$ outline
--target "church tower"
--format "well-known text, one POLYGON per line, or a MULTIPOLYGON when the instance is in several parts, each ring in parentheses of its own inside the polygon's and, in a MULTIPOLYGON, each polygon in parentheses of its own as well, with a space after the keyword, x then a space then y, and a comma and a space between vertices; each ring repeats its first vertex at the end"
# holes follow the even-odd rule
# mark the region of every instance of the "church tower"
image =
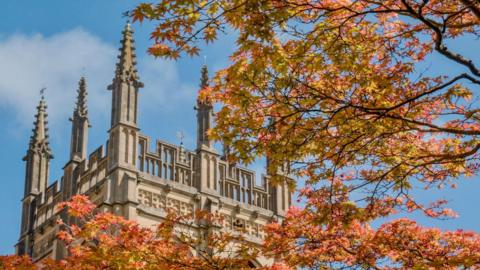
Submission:
POLYGON ((69 199, 72 195, 76 193, 76 187, 80 174, 79 170, 80 170, 79 166, 81 162, 86 160, 87 156, 88 128, 90 127, 89 122, 87 104, 87 91, 86 80, 82 76, 78 84, 77 99, 72 117, 69 119, 72 123, 70 153, 70 159, 64 168, 64 177, 62 183, 63 200, 65 201, 69 199))
MULTIPOLYGON (((213 118, 213 106, 211 101, 197 99, 197 104, 195 108, 197 112, 197 142, 198 166, 200 173, 198 176, 198 189, 203 192, 212 193, 217 193, 219 188, 216 180, 218 176, 216 168, 219 155, 213 147, 213 143, 207 133, 210 128, 212 128, 213 118)), ((204 64, 201 70, 200 91, 208 87, 208 68, 204 64)))
POLYGON ((108 152, 108 163, 107 168, 111 175, 110 181, 113 181, 112 185, 113 189, 108 201, 114 206, 114 212, 129 217, 129 213, 127 202, 134 202, 132 189, 135 185, 134 175, 136 171, 137 153, 138 139, 139 129, 137 125, 138 113, 138 90, 144 86, 139 77, 136 68, 136 57, 133 36, 133 31, 129 22, 127 23, 122 33, 123 34, 120 51, 114 77, 112 83, 108 88, 112 93, 111 127, 109 131, 108 152))
POLYGON ((49 174, 49 165, 50 161, 53 157, 48 140, 47 115, 46 111, 47 107, 42 91, 41 99, 37 108, 32 136, 30 138, 29 146, 26 155, 23 159, 26 163, 26 171, 24 197, 22 200, 22 216, 20 238, 17 248, 18 254, 27 254, 31 255, 33 246, 33 228, 36 216, 36 205, 43 203, 43 195, 47 187, 49 174))
MULTIPOLYGON (((75 221, 66 215, 65 211, 58 211, 57 204, 70 199, 75 194, 83 194, 96 204, 101 212, 110 212, 138 222, 141 226, 150 227, 155 226, 167 216, 166 208, 180 215, 190 215, 199 210, 222 215, 222 221, 218 229, 243 234, 254 243, 259 243, 266 238, 265 225, 273 220, 281 220, 292 199, 285 184, 273 184, 269 175, 258 175, 252 170, 221 157, 214 147, 214 143, 207 131, 213 127, 213 105, 210 100, 196 99, 197 139, 196 149, 191 150, 184 148, 183 141, 177 145, 158 139, 154 141, 140 131, 138 124, 138 105, 139 89, 143 87, 136 69, 136 59, 132 27, 128 22, 122 32, 121 46, 112 83, 108 88, 112 95, 111 119, 105 153, 103 144, 88 154, 87 145, 90 120, 87 108, 87 86, 85 78, 81 78, 78 84, 77 97, 71 120, 71 138, 69 159, 64 167, 61 182, 53 181, 47 186, 49 174, 49 162, 53 157, 48 143, 46 105, 43 95, 40 102, 28 151, 24 159, 26 163, 25 192, 22 202, 23 208, 21 231, 16 254, 28 254, 35 263, 46 258, 61 259, 68 254, 64 243, 55 236, 64 226, 55 222, 60 217, 67 225, 75 221), (150 145, 156 146, 150 150, 150 145)), ((201 70, 200 92, 208 87, 208 68, 204 65, 201 70)), ((259 258, 251 265, 270 265, 274 260, 265 258, 259 258)), ((203 233, 199 223, 187 228, 196 233, 203 233)), ((288 179, 288 171, 280 171, 288 179)), ((230 150, 226 147, 224 157, 230 150)))

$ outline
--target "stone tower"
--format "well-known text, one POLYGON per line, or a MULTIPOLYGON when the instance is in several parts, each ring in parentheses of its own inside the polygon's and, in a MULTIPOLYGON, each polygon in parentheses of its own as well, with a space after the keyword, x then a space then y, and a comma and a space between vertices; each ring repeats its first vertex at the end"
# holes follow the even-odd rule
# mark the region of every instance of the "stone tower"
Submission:
MULTIPOLYGON (((103 211, 109 211, 138 222, 143 226, 154 226, 166 216, 166 206, 180 214, 193 213, 196 209, 219 213, 224 217, 221 229, 229 231, 246 231, 246 238, 255 243, 260 243, 265 235, 262 226, 273 220, 281 219, 291 202, 291 195, 285 185, 272 185, 267 174, 257 180, 254 171, 229 162, 218 154, 207 132, 213 125, 213 105, 207 100, 198 100, 195 108, 197 113, 197 147, 192 151, 184 148, 183 144, 177 145, 155 139, 153 149, 149 149, 152 139, 140 133, 138 123, 139 89, 143 87, 136 69, 135 49, 131 25, 127 24, 122 33, 121 46, 113 80, 108 89, 112 92, 111 115, 111 124, 105 152, 102 145, 87 155, 88 130, 90 126, 87 108, 87 89, 85 77, 80 79, 77 98, 72 118, 70 160, 65 164, 60 189, 58 180, 47 186, 49 161, 52 157, 48 142, 46 126, 46 106, 43 96, 38 107, 34 130, 26 157, 27 165, 23 203, 22 226, 19 242, 16 246, 17 254, 29 254, 35 262, 47 257, 60 258, 66 254, 64 246, 54 237, 60 228, 54 221, 64 213, 56 211, 54 206, 76 194, 86 194, 103 211)), ((204 65, 201 70, 200 90, 208 86, 208 70, 204 65)), ((265 265, 272 261, 263 260, 251 263, 255 265, 265 265)))

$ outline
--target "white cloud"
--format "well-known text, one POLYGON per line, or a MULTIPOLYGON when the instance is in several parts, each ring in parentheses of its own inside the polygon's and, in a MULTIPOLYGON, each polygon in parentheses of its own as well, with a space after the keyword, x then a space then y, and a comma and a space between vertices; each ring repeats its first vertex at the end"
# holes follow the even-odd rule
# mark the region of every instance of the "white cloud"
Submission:
MULTIPOLYGON (((47 87, 46 94, 50 124, 52 132, 66 127, 74 105, 78 80, 82 75, 86 75, 89 94, 88 101, 89 110, 94 126, 98 126, 95 122, 102 121, 100 126, 109 121, 110 107, 110 92, 105 89, 113 77, 119 43, 113 45, 80 28, 46 37, 39 34, 32 35, 18 34, 0 37, 0 108, 12 115, 14 119, 9 119, 7 126, 10 132, 20 132, 32 126, 33 117, 39 98, 39 90, 43 87, 47 87)), ((138 61, 140 77, 146 86, 140 93, 140 105, 145 110, 151 112, 161 112, 167 109, 174 112, 176 108, 187 100, 191 103, 195 95, 195 87, 181 82, 175 63, 153 58, 148 55, 140 55, 138 61)))
POLYGON ((181 106, 189 104, 189 107, 194 107, 192 101, 194 101, 196 94, 196 87, 187 83, 181 78, 177 68, 175 62, 160 59, 156 59, 148 55, 147 57, 139 61, 139 75, 141 79, 145 84, 145 89, 141 91, 140 102, 141 106, 150 111, 155 110, 158 112, 167 110, 169 111, 177 109, 181 106))
POLYGON ((48 110, 51 122, 57 121, 68 118, 72 110, 78 81, 81 75, 87 76, 90 97, 89 102, 90 110, 96 113, 104 113, 108 92, 104 89, 113 73, 115 56, 116 51, 114 47, 104 42, 82 29, 76 29, 48 37, 40 35, 27 36, 22 34, 16 34, 0 40, 0 106, 10 109, 16 117, 15 122, 22 127, 26 124, 30 125, 33 118, 35 106, 38 102, 40 88, 47 87, 47 102, 49 106, 48 110))

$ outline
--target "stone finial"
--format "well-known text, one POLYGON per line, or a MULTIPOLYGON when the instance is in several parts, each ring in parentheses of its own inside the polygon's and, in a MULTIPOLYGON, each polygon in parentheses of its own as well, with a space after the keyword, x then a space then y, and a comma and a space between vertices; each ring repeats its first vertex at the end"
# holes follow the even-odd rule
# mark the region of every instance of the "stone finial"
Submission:
POLYGON ((47 107, 45 99, 44 94, 45 89, 41 89, 41 98, 38 106, 37 107, 37 113, 35 116, 34 128, 32 130, 32 134, 30 138, 29 150, 39 150, 43 151, 47 154, 49 158, 53 158, 49 144, 49 137, 47 124, 48 124, 47 118, 48 114, 46 112, 47 107))
POLYGON ((120 54, 118 57, 119 60, 116 66, 115 77, 112 83, 108 88, 113 89, 115 84, 120 81, 121 82, 130 82, 134 83, 138 87, 143 87, 143 83, 140 82, 138 74, 136 68, 136 56, 133 35, 133 31, 129 22, 128 21, 122 33, 123 36, 121 42, 120 54))
POLYGON ((85 77, 82 76, 78 84, 78 87, 77 94, 78 92, 76 104, 74 112, 74 116, 78 116, 84 118, 88 118, 87 99, 87 90, 85 77))
POLYGON ((208 79, 209 81, 208 74, 208 68, 206 64, 204 64, 201 69, 201 75, 200 88, 202 89, 208 86, 208 79))
MULTIPOLYGON (((209 101, 203 101, 197 98, 197 105, 195 108, 197 111, 197 149, 203 148, 201 146, 211 147, 213 142, 208 138, 207 131, 212 127, 213 113, 213 104, 209 101)), ((201 79, 200 84, 201 90, 208 86, 208 69, 206 65, 203 65, 201 71, 201 79)))
MULTIPOLYGON (((208 68, 206 64, 204 64, 201 69, 200 87, 200 91, 201 90, 205 88, 208 87, 209 83, 208 70, 208 68)), ((202 101, 199 99, 197 99, 197 105, 196 109, 201 109, 202 106, 206 108, 206 109, 210 109, 212 106, 211 107, 211 102, 207 101, 202 101)))

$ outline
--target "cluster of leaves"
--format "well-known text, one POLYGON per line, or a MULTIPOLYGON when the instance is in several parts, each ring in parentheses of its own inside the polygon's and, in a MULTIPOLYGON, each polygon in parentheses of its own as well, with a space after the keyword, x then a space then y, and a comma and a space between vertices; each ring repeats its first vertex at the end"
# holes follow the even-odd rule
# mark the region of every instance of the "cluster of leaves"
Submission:
POLYGON ((480 4, 465 0, 420 1, 406 0, 373 1, 243 0, 184 0, 164 1, 153 4, 141 4, 132 13, 135 20, 152 20, 159 23, 152 35, 154 42, 149 51, 156 56, 178 58, 181 52, 198 54, 198 40, 209 42, 215 40, 219 31, 229 31, 238 33, 236 50, 231 57, 233 64, 217 73, 212 86, 202 93, 204 97, 224 105, 217 115, 216 126, 211 132, 213 137, 222 140, 234 149, 235 157, 249 162, 259 155, 269 154, 272 167, 277 167, 287 161, 299 166, 293 166, 300 175, 306 175, 311 183, 333 179, 348 169, 354 173, 356 187, 370 188, 371 193, 380 196, 394 189, 402 194, 411 188, 411 180, 422 181, 426 186, 443 184, 450 179, 478 172, 477 152, 480 147, 478 136, 480 132, 478 109, 473 94, 467 86, 480 84, 480 72, 472 61, 446 47, 445 42, 467 34, 476 36, 478 32, 480 4), (467 69, 465 73, 432 77, 420 74, 416 64, 434 51, 467 69))
MULTIPOLYGON (((480 2, 469 0, 232 0, 159 0, 154 3, 140 4, 132 13, 133 20, 158 23, 151 36, 153 43, 149 51, 154 56, 176 59, 183 54, 197 55, 202 42, 210 43, 219 38, 219 33, 235 34, 237 44, 229 66, 217 72, 210 85, 200 92, 200 98, 222 104, 221 110, 216 113, 216 126, 208 133, 211 137, 220 140, 229 148, 232 161, 241 160, 248 163, 259 156, 268 155, 270 174, 274 176, 285 163, 297 177, 306 179, 306 187, 316 192, 303 192, 302 197, 308 201, 306 208, 291 212, 285 226, 273 225, 268 245, 273 253, 280 252, 289 265, 309 266, 314 269, 351 267, 366 268, 433 268, 478 267, 478 234, 468 232, 445 232, 421 227, 412 221, 403 219, 385 223, 377 231, 367 226, 371 222, 403 210, 410 211, 419 210, 431 217, 456 216, 451 209, 444 208, 445 200, 435 201, 426 206, 410 192, 416 186, 428 189, 447 186, 455 187, 461 178, 479 174, 480 112, 477 90, 480 84, 480 67, 458 46, 446 46, 466 39, 473 43, 480 35, 480 2), (429 69, 424 62, 443 58, 449 62, 456 72, 429 69)), ((273 180, 284 181, 280 175, 273 180)))
POLYGON ((307 200, 305 208, 291 208, 283 224, 270 224, 267 228, 268 236, 264 246, 266 254, 283 260, 291 267, 302 267, 310 269, 465 269, 480 269, 480 235, 474 232, 469 232, 460 230, 443 232, 439 229, 422 227, 414 221, 404 218, 388 221, 377 228, 371 227, 370 222, 376 218, 388 216, 391 212, 393 201, 379 201, 364 208, 360 208, 348 200, 347 190, 340 181, 335 184, 333 193, 331 188, 307 189, 301 190, 307 200))
POLYGON ((70 201, 61 204, 60 208, 67 207, 69 216, 74 218, 76 224, 68 225, 59 220, 64 229, 58 233, 58 238, 66 244, 69 256, 59 261, 45 259, 34 264, 28 256, 0 256, 0 269, 10 270, 19 269, 29 270, 46 269, 132 269, 237 270, 253 268, 250 262, 259 256, 276 259, 276 263, 262 268, 266 270, 291 270, 300 267, 315 269, 355 268, 376 269, 455 269, 461 268, 480 269, 480 235, 464 231, 442 232, 438 229, 423 228, 413 221, 402 219, 389 222, 374 230, 368 223, 374 218, 389 215, 391 201, 378 202, 375 208, 359 209, 349 202, 345 188, 339 180, 336 184, 336 192, 333 196, 330 190, 325 188, 314 190, 306 188, 302 190, 302 195, 309 199, 304 209, 294 207, 290 209, 283 224, 271 223, 266 227, 267 238, 263 246, 255 245, 247 241, 239 234, 232 234, 221 230, 222 218, 217 215, 200 212, 193 216, 178 216, 171 212, 155 230, 139 226, 136 222, 108 213, 94 213, 95 207, 85 196, 77 195, 70 201))

